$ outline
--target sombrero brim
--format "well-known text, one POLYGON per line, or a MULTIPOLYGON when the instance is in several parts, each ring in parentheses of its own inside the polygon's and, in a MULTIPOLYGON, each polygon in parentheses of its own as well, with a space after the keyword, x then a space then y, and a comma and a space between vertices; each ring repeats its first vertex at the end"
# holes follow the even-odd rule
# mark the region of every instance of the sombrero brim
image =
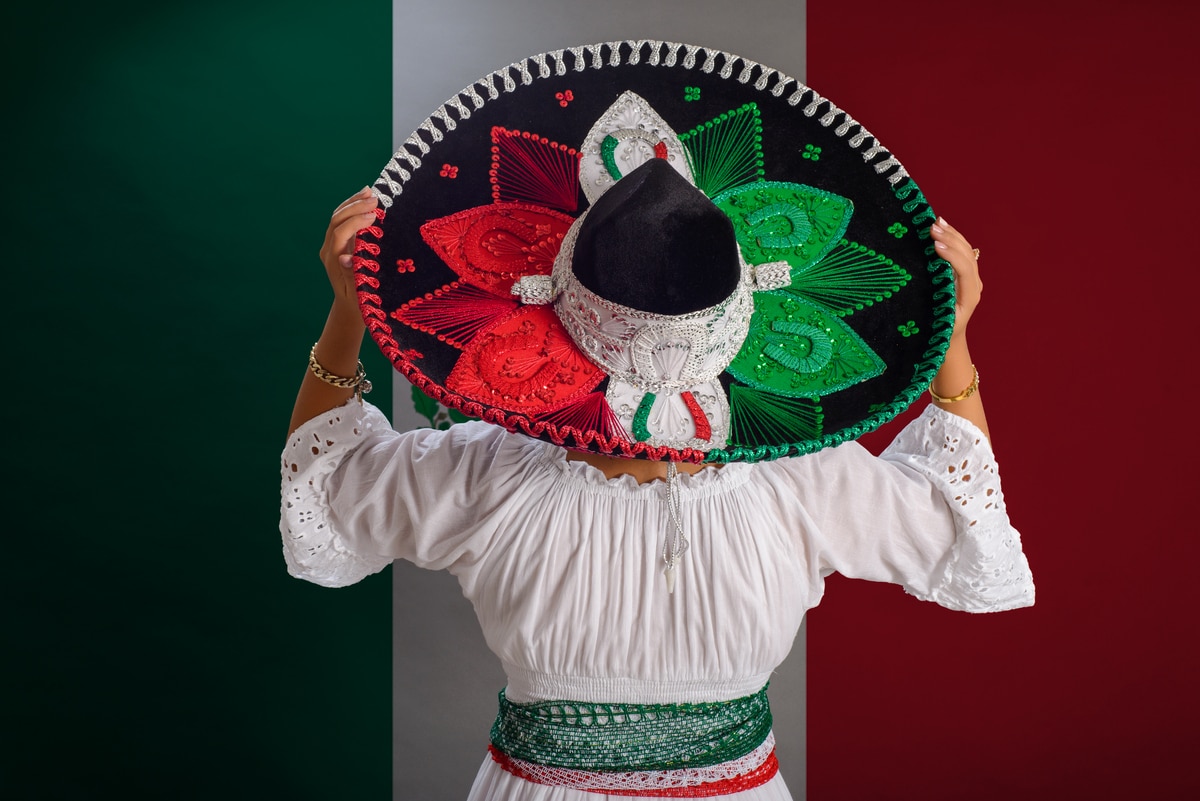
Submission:
POLYGON ((809 88, 780 72, 720 50, 666 42, 613 42, 553 51, 510 65, 469 85, 436 111, 403 143, 373 186, 380 200, 380 222, 359 234, 355 257, 360 303, 372 338, 400 372, 431 398, 464 414, 564 446, 624 457, 694 461, 757 461, 812 452, 862 435, 900 414, 928 387, 943 358, 953 326, 954 293, 951 267, 937 256, 927 232, 936 215, 898 160, 855 120, 809 88), (728 442, 721 447, 669 448, 642 441, 615 423, 603 400, 606 376, 560 340, 549 307, 521 307, 508 290, 522 271, 548 273, 561 237, 589 203, 576 172, 581 159, 601 158, 581 151, 595 124, 625 92, 635 93, 677 134, 697 185, 734 220, 743 253, 752 263, 786 258, 792 265, 792 286, 755 295, 755 314, 746 343, 720 380, 730 415, 728 442), (475 380, 480 370, 517 375, 521 388, 503 392, 475 380), (530 331, 541 339, 527 348, 512 345, 530 331), (498 368, 494 349, 502 339, 508 348, 498 368), (490 231, 485 241, 469 231, 490 231), (771 211, 788 204, 796 213, 771 211))

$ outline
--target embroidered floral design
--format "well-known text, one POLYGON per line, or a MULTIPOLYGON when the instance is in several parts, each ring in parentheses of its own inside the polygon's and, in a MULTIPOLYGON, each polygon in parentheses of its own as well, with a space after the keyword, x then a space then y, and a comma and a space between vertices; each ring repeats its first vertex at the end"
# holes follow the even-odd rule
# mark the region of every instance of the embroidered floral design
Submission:
POLYGON ((687 102, 699 101, 701 97, 701 91, 700 87, 690 86, 684 86, 684 100, 687 102))
POLYGON ((446 163, 442 165, 439 175, 442 177, 453 179, 457 178, 459 167, 446 163))
POLYGON ((661 116, 640 95, 627 91, 622 93, 589 130, 580 146, 581 155, 578 180, 589 202, 593 203, 623 175, 627 174, 652 158, 662 158, 686 179, 696 185, 690 166, 690 159, 679 137, 661 116))
MULTIPOLYGON (((601 115, 577 150, 530 131, 493 127, 489 176, 493 202, 428 221, 420 234, 459 279, 405 303, 390 316, 461 351, 444 387, 464 398, 556 426, 560 437, 573 433, 578 441, 702 450, 811 441, 825 433, 820 398, 882 375, 887 365, 846 321, 857 312, 894 295, 912 276, 884 255, 844 238, 855 208, 849 199, 808 185, 765 180, 760 110, 748 102, 678 135, 640 96, 626 91, 601 115), (512 291, 546 284, 579 214, 581 190, 591 203, 625 174, 653 158, 664 159, 729 217, 748 270, 772 264, 780 268, 779 288, 747 290, 748 331, 737 353, 718 358, 726 378, 637 387, 574 339, 586 334, 565 326, 562 277, 549 282, 545 305, 528 304, 512 291)), ((647 375, 683 375, 682 365, 702 337, 668 327, 646 332, 647 375)), ((896 329, 906 338, 920 332, 914 320, 896 329)), ((808 144, 802 157, 817 162, 822 148, 808 144)), ((568 89, 555 95, 563 108, 575 98, 568 89)), ((699 100, 699 87, 685 87, 685 102, 699 100)), ((887 231, 898 238, 909 230, 896 222, 887 231)), ((397 260, 398 270, 413 271, 412 259, 397 260)), ((445 164, 441 175, 454 178, 458 168, 445 164)))
POLYGON ((815 400, 824 395, 839 391, 881 374, 886 365, 841 318, 815 305, 798 300, 786 290, 755 293, 755 312, 747 338, 739 354, 729 366, 727 372, 746 385, 787 397, 803 397, 815 400))
POLYGON ((402 274, 407 273, 415 272, 415 264, 413 259, 401 259, 396 261, 397 271, 402 274))
POLYGON ((496 126, 491 130, 492 146, 492 166, 489 172, 493 198, 495 202, 511 201, 528 202, 571 214, 577 211, 579 195, 579 166, 580 154, 578 150, 528 132, 496 126))
POLYGON ((748 103, 738 108, 722 114, 716 118, 679 135, 696 186, 711 199, 727 189, 764 179, 764 161, 761 148, 762 134, 761 116, 756 104, 748 103))
POLYGON ((799 275, 822 259, 843 236, 853 213, 853 205, 848 199, 804 185, 780 182, 754 181, 719 194, 712 201, 733 220, 738 242, 746 259, 753 264, 784 260, 791 264, 793 277, 799 275))
POLYGON ((568 106, 570 102, 574 100, 574 96, 572 91, 568 89, 563 92, 556 92, 555 97, 558 101, 560 106, 564 108, 568 106))

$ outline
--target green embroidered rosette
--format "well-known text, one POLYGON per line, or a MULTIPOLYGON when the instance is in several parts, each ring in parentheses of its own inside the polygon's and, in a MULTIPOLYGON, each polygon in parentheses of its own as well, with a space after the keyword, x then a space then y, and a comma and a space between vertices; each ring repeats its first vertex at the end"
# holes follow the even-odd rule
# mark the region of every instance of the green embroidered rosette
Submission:
MULTIPOLYGON (((936 216, 908 172, 860 124, 817 93, 780 72, 720 50, 665 42, 606 42, 540 54, 485 76, 451 98, 407 139, 375 182, 383 219, 360 235, 355 260, 364 315, 376 344, 417 387, 450 409, 569 447, 627 457, 697 461, 753 461, 802 454, 858 437, 898 415, 922 394, 939 367, 952 331, 954 298, 951 269, 935 252, 927 230, 936 216), (744 341, 717 377, 686 386, 669 409, 653 386, 630 387, 627 375, 588 355, 607 351, 579 347, 550 307, 555 292, 550 277, 570 228, 605 191, 648 159, 664 159, 729 218, 742 258, 756 278, 744 341)), ((668 374, 678 354, 665 334, 654 363, 668 374)), ((604 332, 631 325, 618 308, 604 332)), ((703 264, 685 280, 705 281, 703 264)))

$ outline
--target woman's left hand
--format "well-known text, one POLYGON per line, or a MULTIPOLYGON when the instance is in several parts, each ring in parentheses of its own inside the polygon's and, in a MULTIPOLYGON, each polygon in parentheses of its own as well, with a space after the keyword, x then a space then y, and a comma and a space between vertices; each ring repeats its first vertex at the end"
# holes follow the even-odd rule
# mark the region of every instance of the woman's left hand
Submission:
POLYGON ((983 286, 979 273, 978 256, 966 238, 940 216, 937 222, 931 226, 931 236, 935 243, 937 253, 951 264, 954 274, 956 291, 955 324, 953 334, 954 338, 961 338, 965 336, 967 324, 981 297, 983 286))
MULTIPOLYGON (((977 387, 975 380, 977 373, 969 351, 966 335, 967 325, 980 300, 983 286, 979 273, 978 256, 968 240, 939 216, 930 230, 938 254, 951 264, 954 273, 956 296, 954 329, 942 364, 931 385, 931 390, 944 398, 955 398, 969 387, 977 387)), ((963 417, 978 426, 990 440, 990 435, 980 393, 973 391, 963 400, 934 402, 944 410, 963 417)))

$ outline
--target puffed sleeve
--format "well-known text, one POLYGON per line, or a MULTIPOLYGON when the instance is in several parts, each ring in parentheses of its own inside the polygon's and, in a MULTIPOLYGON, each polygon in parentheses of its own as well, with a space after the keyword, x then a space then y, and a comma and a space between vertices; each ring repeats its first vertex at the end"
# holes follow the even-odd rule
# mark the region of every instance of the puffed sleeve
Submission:
POLYGON ((479 532, 493 530, 479 525, 505 500, 513 466, 496 464, 504 459, 504 438, 514 436, 483 423, 455 425, 448 431, 425 429, 397 434, 377 407, 353 401, 305 423, 291 436, 282 457, 281 531, 288 573, 326 587, 346 586, 378 572, 399 557, 438 570, 475 559, 486 544, 479 541, 479 532))
POLYGON ((910 594, 956 611, 993 612, 1031 606, 1034 602, 1034 584, 1018 531, 1013 528, 1007 515, 995 458, 985 435, 971 422, 930 405, 876 458, 857 445, 838 447, 839 457, 828 461, 826 479, 840 486, 840 501, 817 505, 822 533, 819 548, 822 571, 899 584, 910 594))

